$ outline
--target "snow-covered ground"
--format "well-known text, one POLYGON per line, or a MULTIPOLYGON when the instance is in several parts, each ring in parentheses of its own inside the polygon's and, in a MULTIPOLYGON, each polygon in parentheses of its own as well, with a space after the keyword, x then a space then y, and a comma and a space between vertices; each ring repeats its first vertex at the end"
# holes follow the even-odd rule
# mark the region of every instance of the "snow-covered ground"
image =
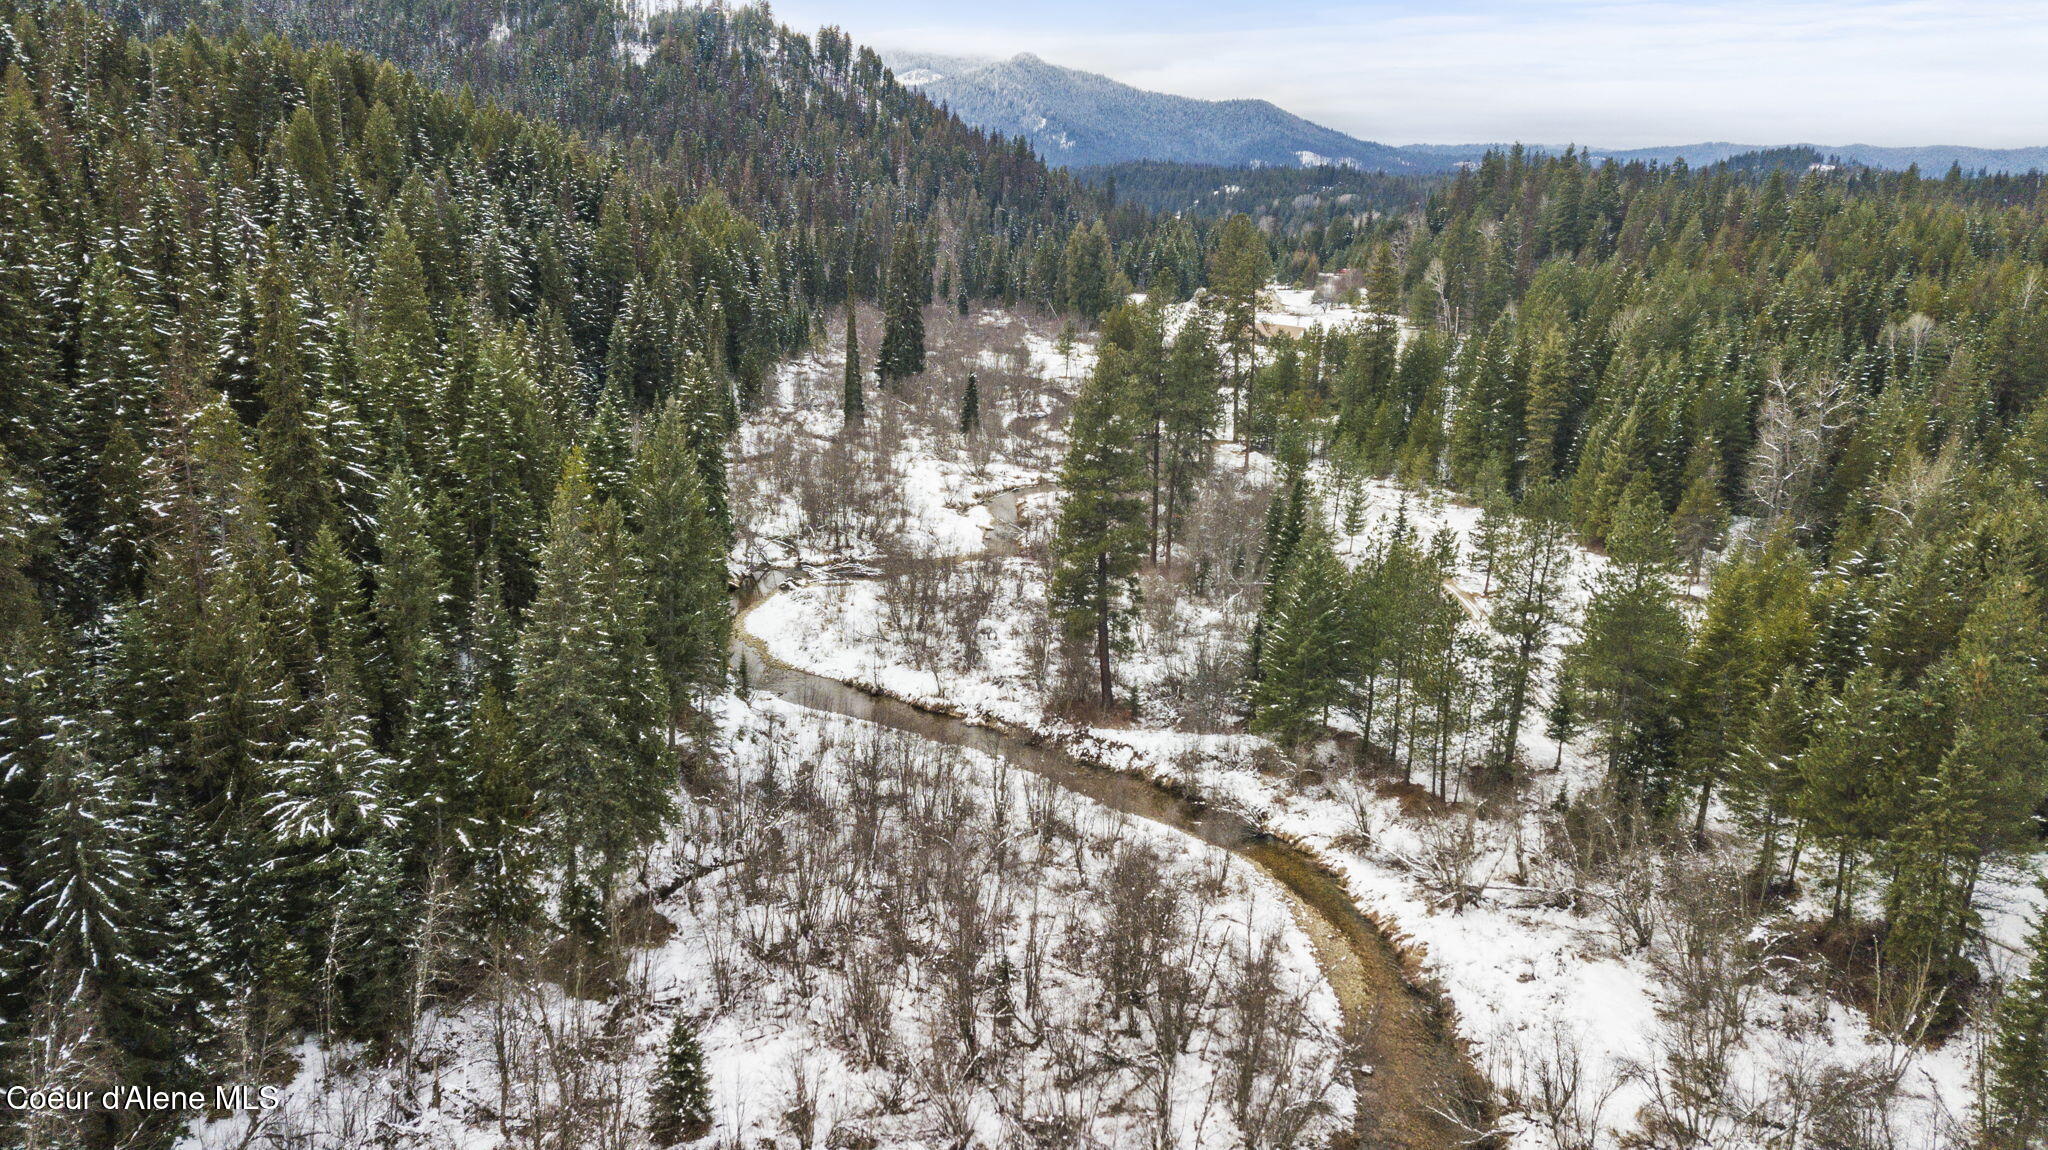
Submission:
POLYGON ((1103 807, 992 758, 756 695, 724 700, 719 719, 729 756, 718 781, 701 780, 671 841, 649 867, 654 899, 617 978, 581 998, 564 990, 558 970, 428 1015, 403 1070, 368 1064, 359 1048, 308 1043, 280 1108, 192 1127, 186 1150, 250 1146, 490 1148, 531 1145, 613 1145, 577 1121, 619 1131, 645 1120, 645 1094, 676 1016, 696 1022, 710 1082, 716 1146, 1006 1146, 1049 1136, 1067 1145, 1215 1147, 1321 1141, 1349 1121, 1338 1006, 1276 887, 1249 864, 1195 839, 1103 807))
MULTIPOLYGON (((770 385, 763 412, 743 426, 734 445, 731 478, 738 537, 734 562, 742 570, 843 559, 871 560, 896 550, 927 556, 956 556, 979 551, 989 519, 980 505, 993 493, 1051 480, 1065 445, 1064 411, 1073 390, 1093 366, 1093 343, 1077 337, 1066 352, 1042 326, 999 311, 958 318, 940 310, 931 321, 927 372, 886 391, 878 387, 870 369, 865 378, 867 412, 863 428, 847 435, 842 396, 845 360, 843 331, 836 329, 825 347, 781 365, 770 385), (970 441, 958 434, 958 397, 970 372, 977 376, 983 431, 970 441)), ((879 326, 872 315, 863 316, 863 348, 879 345, 879 326)))
MULTIPOLYGON (((967 615, 917 614, 899 580, 825 580, 790 588, 753 611, 744 625, 784 662, 922 703, 1037 731, 1086 758, 1189 787, 1312 849, 1343 875, 1361 905, 1398 930, 1451 1003, 1477 1062, 1511 1105, 1506 1127, 1531 1145, 1610 1145, 1687 1126, 1709 1145, 1755 1145, 1764 1130, 1828 1123, 1860 1109, 1877 1145, 1941 1145, 1966 1115, 1979 1034, 1969 1029, 1933 1050, 1895 1042, 1813 986, 1821 978, 1769 943, 1815 911, 1804 903, 1721 936, 1713 907, 1690 905, 1687 893, 1729 890, 1738 861, 1729 847, 1680 858, 1650 850, 1608 827, 1607 860, 1567 874, 1551 798, 1585 792, 1600 770, 1585 746, 1564 747, 1561 771, 1540 778, 1520 800, 1449 806, 1416 801, 1414 791, 1341 768, 1302 772, 1263 738, 1175 728, 1173 709, 1142 704, 1135 726, 1085 727, 1053 714, 1043 567, 1029 541, 1049 529, 1053 504, 1041 498, 1021 508, 1026 544, 1017 555, 943 564, 943 590, 979 589, 967 615), (1713 1106, 1696 1105, 1672 1079, 1669 1068, 1706 1045, 1727 1065, 1713 1106), (1723 965, 1702 968, 1701 953, 1717 955, 1723 965)), ((1242 630, 1249 601, 1221 611, 1178 600, 1145 611, 1174 616, 1140 625, 1181 637, 1174 650, 1126 659, 1119 677, 1145 701, 1197 677, 1205 643, 1242 630)), ((1374 481, 1363 484, 1364 528, 1339 546, 1351 552, 1399 510, 1424 538, 1444 529, 1463 541, 1462 597, 1483 613, 1482 574, 1469 565, 1478 509, 1374 481)), ((1992 970, 2008 970, 2034 904, 2039 857, 1989 875, 1984 902, 1992 970)), ((957 519, 945 538, 969 543, 986 527, 966 485, 912 491, 934 473, 915 461, 923 447, 906 442, 893 469, 909 506, 944 504, 957 519)), ((1271 481, 1267 460, 1222 450, 1217 471, 1249 489, 1271 481)), ((1566 581, 1573 614, 1604 560, 1582 551, 1566 581)), ((1535 720, 1523 725, 1526 760, 1548 765, 1559 753, 1535 720)), ((923 560, 963 554, 951 545, 910 552, 923 560)), ((1042 483, 1044 467, 1018 467, 1011 477, 1042 483)), ((980 470, 999 488, 1000 453, 980 470)), ((1562 627, 1547 661, 1572 635, 1562 627)))

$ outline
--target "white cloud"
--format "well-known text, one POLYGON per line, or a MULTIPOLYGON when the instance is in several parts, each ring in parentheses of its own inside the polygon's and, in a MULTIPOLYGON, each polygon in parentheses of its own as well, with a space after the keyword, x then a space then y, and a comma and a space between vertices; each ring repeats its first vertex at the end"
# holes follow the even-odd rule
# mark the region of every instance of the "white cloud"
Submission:
POLYGON ((1582 141, 1612 148, 1724 138, 1742 141, 2007 146, 2048 144, 2048 25, 2040 0, 1871 0, 1867 2, 1606 0, 1541 3, 1370 4, 1328 7, 1283 2, 1246 10, 1190 2, 1181 20, 1160 20, 1157 7, 1114 3, 987 9, 964 5, 919 11, 881 0, 809 0, 777 11, 797 23, 841 22, 863 41, 993 56, 1031 50, 1059 64, 1101 72, 1139 86, 1207 98, 1256 96, 1343 131, 1388 142, 1582 141))

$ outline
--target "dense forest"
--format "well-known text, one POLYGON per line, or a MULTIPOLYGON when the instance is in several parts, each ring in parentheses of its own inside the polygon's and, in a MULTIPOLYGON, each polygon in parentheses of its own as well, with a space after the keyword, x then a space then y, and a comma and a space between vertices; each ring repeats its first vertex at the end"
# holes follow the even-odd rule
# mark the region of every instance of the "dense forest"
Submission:
MULTIPOLYGON (((805 37, 756 8, 686 8, 649 16, 594 3, 76 6, 0 0, 0 1078, 42 1089, 285 1081, 316 1044, 414 1073, 425 1020, 516 983, 620 1002, 655 902, 692 881, 650 869, 681 826, 728 846, 774 824, 770 853, 724 860, 767 918, 805 901, 835 864, 891 931, 850 949, 846 977, 871 995, 941 948, 960 1081, 989 1077, 980 1043, 1037 1059, 1008 1010, 1013 964, 978 953, 977 883, 1030 897, 1033 961, 1043 964, 1038 890, 1094 884, 1098 919, 1164 916, 1153 952, 1094 922, 1058 927, 1106 978, 1121 1036, 1157 1039, 1156 1113, 1166 1131, 1174 1067, 1205 1019, 1229 1019, 1237 1127, 1280 1145, 1330 1112, 1272 1050, 1309 1050, 1272 944, 1250 942, 1198 988, 1158 953, 1221 953, 1197 899, 1117 902, 1192 869, 1073 830, 1084 818, 1031 798, 1046 879, 1012 885, 1004 775, 987 805, 939 803, 970 770, 920 750, 815 742, 862 786, 790 777, 774 734, 731 722, 732 560, 769 529, 743 518, 791 491, 841 526, 907 497, 889 467, 936 442, 976 467, 1048 453, 1059 501, 1046 536, 979 566, 884 571, 893 630, 981 650, 984 623, 1025 620, 1050 709, 1087 721, 1228 728, 1304 765, 1338 732, 1418 809, 1524 806, 1576 739, 1599 763, 1590 788, 1545 793, 1547 849, 1605 876, 1724 846, 1745 915, 1818 900, 1803 938, 1877 1030, 1918 1046, 1983 1035, 1972 1142, 2019 1150, 2048 1138, 2048 926, 2009 982, 1990 982, 1981 901, 1989 867, 2039 851, 2048 817, 2048 193, 2041 178, 1835 169, 1793 151, 1695 170, 1500 151, 1450 180, 1129 166, 1088 187, 928 103, 835 28, 805 37), (1260 321, 1271 285, 1346 270, 1361 322, 1275 336, 1260 321), (1478 507, 1470 539, 1365 524, 1367 485, 1392 482, 1478 507), (975 342, 1020 315, 1061 330, 1045 369, 975 342), (824 427, 795 420, 786 368, 831 346, 824 427), (1226 637, 1194 652, 1182 608, 1226 637), (952 869, 894 878, 895 854, 952 869), (987 843, 931 844, 985 819, 987 843)), ((0 1114, 0 1145, 169 1146, 197 1108, 0 1114)), ((645 1121, 621 1118, 607 1145, 681 1142, 708 1129, 703 1049, 677 1014, 645 1121)), ((1726 1081, 1690 1051, 1652 1144, 1700 1146, 1726 1081)), ((1648 950, 1654 890, 1601 903, 1648 950)), ((811 978, 807 922, 764 959, 811 978)), ((1482 895, 1444 862, 1454 912, 1482 895)), ((1590 879, 1558 896, 1578 914, 1590 879)), ((1084 1061, 1063 1037, 1043 1057, 1084 1061)))
MULTIPOLYGON (((1659 834, 1700 836, 1721 808, 1749 835, 1752 885, 1766 902, 1812 885, 1824 893, 1834 945, 1856 951, 1883 1025, 1926 1037, 1952 1027, 1977 979, 1974 896, 1987 859, 2036 850, 2048 823, 2048 665, 2042 618, 2048 535, 2048 204, 2039 177, 1924 180, 1918 173, 1601 165, 1499 152, 1434 192, 1421 212, 1265 235, 1245 216, 1215 227, 1204 306, 1169 341, 1157 310, 1125 308, 1104 321, 1102 361, 1077 404, 1051 592, 1076 650, 1075 693, 1109 707, 1117 697, 1110 656, 1137 619, 1139 569, 1158 557, 1160 460, 1176 458, 1179 383, 1207 340, 1221 349, 1231 418, 1196 415, 1275 455, 1282 475, 1257 552, 1263 605, 1248 638, 1244 715, 1251 728, 1299 745, 1343 713, 1440 796, 1512 788, 1528 771, 1528 730, 1590 735, 1605 761, 1604 802, 1659 834), (1341 561, 1336 543, 1356 532, 1357 483, 1373 475, 1456 491, 1482 507, 1473 556, 1484 570, 1485 632, 1475 637, 1443 587, 1457 554, 1399 527, 1341 561), (1355 269, 1379 321, 1260 342, 1252 318, 1268 266, 1288 258, 1295 275, 1321 262, 1355 269), (1568 553, 1582 543, 1605 558, 1577 611, 1568 553)), ((2013 996, 1985 1110, 1994 1143, 2021 1146, 2039 1135, 2043 1113, 2037 974, 2013 996)))
MULTIPOLYGON (((0 598, 0 860, 0 1015, 8 1080, 37 1086, 174 1088, 269 1078, 299 1034, 402 1042, 426 1003, 487 980, 545 918, 600 949, 625 893, 624 870, 664 828, 676 779, 702 752, 701 704, 723 685, 727 626, 724 442, 773 361, 808 341, 813 306, 854 286, 924 305, 944 231, 942 283, 973 294, 1041 291, 1013 250, 1061 215, 1065 184, 1025 153, 972 132, 893 87, 837 33, 794 39, 753 12, 686 12, 653 29, 644 101, 595 102, 616 73, 556 75, 544 85, 522 72, 558 43, 472 76, 460 56, 424 64, 568 114, 549 124, 349 49, 188 30, 142 39, 76 7, 11 4, 5 12, 0 428, 4 600, 0 598), (658 106, 676 118, 626 143, 614 129, 658 106), (803 75, 745 78, 771 57, 803 75)), ((161 1144, 180 1116, 133 1110, 15 1116, 8 1139, 35 1146, 161 1144)))
POLYGON ((622 170, 651 186, 721 190, 739 210, 776 236, 775 247, 808 293, 839 299, 851 275, 857 294, 877 295, 898 224, 915 218, 942 297, 1049 299, 1068 229, 1094 208, 1094 198, 1067 175, 1047 168, 1023 143, 981 133, 894 81, 875 53, 830 27, 810 37, 777 24, 766 7, 682 7, 651 15, 603 0, 434 6, 306 0, 271 3, 189 4, 110 5, 128 25, 145 32, 193 21, 222 35, 247 27, 303 43, 332 42, 370 53, 445 87, 457 86, 604 143, 622 170))

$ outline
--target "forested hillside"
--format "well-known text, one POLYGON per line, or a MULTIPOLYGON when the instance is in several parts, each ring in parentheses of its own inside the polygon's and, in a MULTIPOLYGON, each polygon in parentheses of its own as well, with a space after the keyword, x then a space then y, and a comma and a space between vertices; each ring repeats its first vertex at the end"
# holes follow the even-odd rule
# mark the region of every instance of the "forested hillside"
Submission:
MULTIPOLYGON (((1742 917, 1817 897, 1822 919, 1800 925, 1791 952, 1819 954, 1881 1032, 1940 1042, 1967 1016, 2006 1026, 1978 1116, 1994 1143, 2025 1145, 2044 1121, 2037 974, 2000 1011, 1976 989, 2004 952, 1980 933, 1980 880, 2004 858, 2033 859, 2048 825, 2048 635, 2041 624, 2048 564, 2048 201, 2039 176, 1938 180, 1875 172, 1693 171, 1501 153, 1434 193, 1423 211, 1396 218, 1352 217, 1267 237, 1241 216, 1217 230, 1204 312, 1227 357, 1233 437, 1272 451, 1281 472, 1259 551, 1260 608, 1245 649, 1246 722, 1287 745, 1313 744, 1340 715, 1443 797, 1518 795, 1548 765, 1534 750, 1585 736, 1598 760, 1597 788, 1562 808, 1684 849, 1725 824, 1745 869, 1742 917), (1357 269, 1379 322, 1260 341, 1253 319, 1269 242, 1296 272, 1314 262, 1357 269), (1372 476, 1456 492, 1481 507, 1475 530, 1432 542, 1401 525, 1361 540, 1363 493, 1372 476), (1475 645, 1443 591, 1470 563, 1479 572, 1464 604, 1484 625, 1475 645), (1576 544, 1596 551, 1598 564, 1574 577, 1576 544)), ((1158 545, 1145 511, 1146 445, 1165 431, 1186 336, 1164 342, 1158 316, 1139 311, 1105 321, 1102 365, 1078 401, 1067 508, 1053 543, 1050 596, 1076 650, 1072 694, 1113 705, 1112 637, 1139 627, 1139 574, 1158 545)), ((1673 1064, 1674 1089, 1721 1090, 1727 1073, 1673 1064)), ((1547 848, 1560 858, 1586 828, 1566 822, 1547 848)))
POLYGON ((1609 165, 1502 153, 1405 213, 1334 213, 1294 234, 1252 218, 1156 220, 1127 207, 1068 245, 1066 300, 1098 324, 1080 359, 1050 343, 1051 368, 1086 372, 1045 453, 1034 395, 988 377, 1006 358, 957 329, 920 379, 891 386, 908 411, 880 430, 837 396, 865 336, 809 358, 777 390, 785 417, 750 425, 757 451, 790 450, 840 481, 757 486, 747 497, 757 554, 852 557, 866 574, 803 583, 747 616, 749 634, 810 672, 1031 732, 1051 746, 1237 811, 1318 852, 1374 913, 1423 945, 1504 1112, 1492 1129, 1562 1147, 1812 1144, 2032 1147, 2048 1127, 2043 1014, 2044 651, 2044 229, 2039 180, 1609 165), (1365 306, 1329 307, 1271 282, 1322 263, 1354 270, 1365 306), (974 555, 962 507, 1022 524, 974 555), (1089 286, 1120 281, 1154 288, 1142 301, 1089 286))
MULTIPOLYGON (((545 78, 526 71, 563 44, 545 37, 532 56, 467 55, 385 13, 356 8, 362 39, 560 118, 547 124, 357 52, 246 34, 135 37, 76 7, 8 4, 4 12, 0 272, 0 716, 0 1034, 7 1080, 34 1086, 187 1088, 274 1078, 303 1034, 402 1045, 423 1012, 524 957, 535 923, 566 923, 570 964, 609 938, 627 864, 664 830, 679 776, 702 755, 700 706, 723 685, 727 623, 724 441, 772 362, 808 341, 814 301, 884 275, 863 244, 896 245, 899 295, 944 252, 956 291, 1003 293, 1030 281, 1029 261, 995 264, 1061 217, 1063 185, 1026 153, 972 132, 877 78, 878 66, 830 32, 813 45, 748 12, 679 14, 658 33, 649 66, 595 52, 545 78), (927 218, 923 248, 896 221, 927 218), (717 103, 663 96, 678 84, 717 103)), ((12 1114, 8 1138, 33 1146, 160 1145, 180 1110, 12 1114)))
POLYGON ((2048 813, 2048 196, 2042 177, 1801 170, 1799 154, 1701 170, 1505 152, 1435 184, 1345 172, 1258 174, 1186 211, 1212 170, 1145 166, 1091 189, 934 106, 834 28, 801 36, 752 7, 635 14, 597 3, 0 4, 0 1079, 38 1089, 287 1087, 287 1106, 0 1111, 0 1146, 31 1148, 670 1144, 1352 1146, 2035 1148, 2048 1133, 2048 924, 2027 927, 2048 813), (1272 289, 1343 269, 1341 310, 1272 289))
MULTIPOLYGON (((1248 384, 1247 435, 1312 443, 1369 471, 1450 487, 1606 548, 1611 561, 1565 664, 1619 786, 1704 825, 1708 801, 1725 795, 1764 841, 1763 878, 1826 851, 1836 913, 1845 914, 1865 873, 1890 891, 1891 943, 1949 970, 1967 931, 1969 894, 1983 853, 2037 840, 2048 787, 2039 720, 2044 688, 2040 588, 2048 567, 2048 310, 2043 303, 2048 214, 2038 178, 1934 181, 1880 174, 1744 177, 1499 156, 1434 196, 1427 211, 1352 242, 1344 257, 1368 269, 1366 295, 1427 329, 1398 344, 1392 326, 1285 347, 1248 384), (1731 534, 1737 539, 1694 620, 1659 589, 1675 563, 1692 574, 1731 534)), ((1514 537, 1486 558, 1528 602, 1498 627, 1544 625, 1557 594, 1519 583, 1532 541, 1514 537)), ((1519 704, 1499 710, 1496 767, 1512 770, 1519 704)))
POLYGON ((612 145, 621 166, 651 185, 724 192, 740 211, 777 235, 777 249, 808 290, 837 298, 850 274, 861 295, 877 294, 897 225, 916 219, 945 296, 1048 299, 1061 245, 1075 220, 1092 211, 1092 197, 1064 174, 1049 171, 1024 143, 976 130, 890 78, 877 54, 830 27, 811 37, 777 24, 766 7, 684 6, 651 15, 607 0, 542 0, 513 4, 451 3, 425 6, 378 0, 271 0, 210 4, 169 1, 107 4, 126 24, 144 31, 179 27, 189 19, 224 35, 247 23, 299 43, 336 42, 408 68, 442 87, 461 85, 511 108, 612 145))

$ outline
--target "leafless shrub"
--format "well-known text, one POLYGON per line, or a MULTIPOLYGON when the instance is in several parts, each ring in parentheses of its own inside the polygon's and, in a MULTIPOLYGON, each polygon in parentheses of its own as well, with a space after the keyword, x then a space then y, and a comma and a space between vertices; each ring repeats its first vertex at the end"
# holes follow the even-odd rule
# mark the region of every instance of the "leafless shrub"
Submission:
POLYGON ((1514 1041, 1514 1062, 1510 1095, 1512 1103, 1524 1108, 1545 1126, 1558 1150, 1593 1150, 1599 1144, 1603 1114, 1623 1082, 1611 1076, 1601 1075, 1587 1064, 1582 1036, 1554 1020, 1541 1029, 1533 1047, 1518 1040, 1514 1041))
POLYGON ((1463 815, 1424 821, 1418 829, 1420 847, 1412 862, 1424 888, 1437 896, 1440 904, 1448 904, 1455 914, 1481 900, 1490 882, 1491 868, 1481 869, 1480 862, 1487 854, 1477 811, 1468 811, 1463 815))
POLYGON ((1662 854, 1647 813, 1603 790, 1575 802, 1545 819, 1546 850, 1560 871, 1572 909, 1591 909, 1605 921, 1618 949, 1627 954, 1648 947, 1655 937, 1662 854))

